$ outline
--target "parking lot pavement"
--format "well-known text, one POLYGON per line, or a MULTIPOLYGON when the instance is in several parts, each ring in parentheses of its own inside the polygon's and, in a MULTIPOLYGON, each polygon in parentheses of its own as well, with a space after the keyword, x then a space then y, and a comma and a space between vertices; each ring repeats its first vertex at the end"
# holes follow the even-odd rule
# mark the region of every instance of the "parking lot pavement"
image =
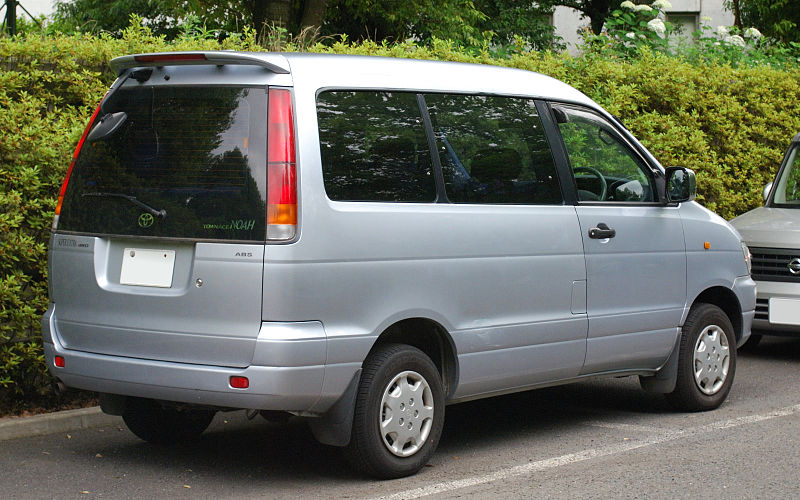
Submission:
POLYGON ((727 402, 716 411, 690 414, 673 412, 660 396, 641 391, 635 378, 599 380, 449 406, 441 445, 429 465, 413 478, 379 482, 355 476, 342 462, 336 449, 317 444, 301 421, 273 425, 262 420, 247 421, 242 412, 218 414, 209 431, 195 444, 170 448, 148 445, 116 425, 0 442, 0 498, 108 497, 251 498, 437 498, 502 496, 506 498, 539 497, 578 498, 790 498, 800 496, 796 472, 800 466, 799 446, 800 414, 800 340, 766 338, 755 353, 740 353, 735 383, 727 402))

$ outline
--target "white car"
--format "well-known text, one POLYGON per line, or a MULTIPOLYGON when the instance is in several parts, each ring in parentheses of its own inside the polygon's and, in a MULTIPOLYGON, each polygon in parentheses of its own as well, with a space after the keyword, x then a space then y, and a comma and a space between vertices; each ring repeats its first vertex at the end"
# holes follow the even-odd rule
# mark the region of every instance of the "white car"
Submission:
POLYGON ((749 346, 757 345, 763 335, 800 336, 800 133, 793 138, 774 181, 765 186, 764 193, 765 204, 732 220, 732 224, 742 235, 752 254, 752 277, 757 283, 757 306, 749 346))

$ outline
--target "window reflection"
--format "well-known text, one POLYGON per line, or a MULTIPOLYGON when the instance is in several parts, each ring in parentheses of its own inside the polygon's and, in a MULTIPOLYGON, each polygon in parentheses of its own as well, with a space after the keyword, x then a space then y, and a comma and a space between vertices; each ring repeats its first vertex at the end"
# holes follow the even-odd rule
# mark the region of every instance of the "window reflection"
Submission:
POLYGON ((434 128, 448 199, 457 203, 533 203, 544 204, 561 203, 562 198, 552 157, 534 102, 528 99, 493 96, 427 94, 425 98, 434 128))
POLYGON ((432 202, 435 198, 435 187, 429 150, 416 95, 409 93, 361 91, 362 92, 334 91, 320 94, 317 105, 321 154, 325 187, 328 197, 333 200, 355 201, 432 202))

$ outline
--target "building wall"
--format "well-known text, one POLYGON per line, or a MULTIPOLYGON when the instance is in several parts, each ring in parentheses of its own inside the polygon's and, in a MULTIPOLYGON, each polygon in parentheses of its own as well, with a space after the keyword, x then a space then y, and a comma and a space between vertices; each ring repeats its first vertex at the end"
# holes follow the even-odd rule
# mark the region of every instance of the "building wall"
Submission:
MULTIPOLYGON (((734 17, 732 12, 727 11, 724 7, 723 0, 669 0, 673 7, 666 11, 668 21, 684 26, 684 36, 689 41, 692 32, 699 28, 701 24, 713 27, 721 25, 729 26, 733 24, 734 17), (711 20, 705 20, 706 16, 711 20)), ((580 38, 578 31, 589 27, 589 19, 582 16, 579 11, 566 7, 556 7, 553 16, 553 23, 557 35, 561 37, 567 45, 567 50, 574 55, 579 52, 580 38)))

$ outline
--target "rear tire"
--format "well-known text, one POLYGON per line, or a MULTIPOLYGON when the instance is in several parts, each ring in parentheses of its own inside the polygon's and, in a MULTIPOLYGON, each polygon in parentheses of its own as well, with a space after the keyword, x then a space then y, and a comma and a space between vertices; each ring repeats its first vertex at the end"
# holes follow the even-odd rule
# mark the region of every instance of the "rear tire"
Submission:
POLYGON ((704 411, 714 409, 721 405, 728 395, 734 378, 736 365, 736 343, 731 322, 725 313, 715 305, 701 303, 693 306, 682 329, 680 345, 676 386, 674 391, 666 395, 669 402, 677 409, 684 411, 704 411))
POLYGON ((441 377, 435 365, 427 355, 417 348, 400 344, 387 344, 376 349, 364 363, 357 395, 351 440, 344 450, 345 457, 356 470, 382 480, 413 475, 427 463, 437 447, 441 435, 444 418, 444 398, 441 377))
POLYGON ((191 441, 200 436, 210 424, 216 412, 208 409, 182 409, 165 407, 156 401, 148 399, 128 397, 122 417, 129 430, 142 440, 156 444, 172 444, 191 441))

